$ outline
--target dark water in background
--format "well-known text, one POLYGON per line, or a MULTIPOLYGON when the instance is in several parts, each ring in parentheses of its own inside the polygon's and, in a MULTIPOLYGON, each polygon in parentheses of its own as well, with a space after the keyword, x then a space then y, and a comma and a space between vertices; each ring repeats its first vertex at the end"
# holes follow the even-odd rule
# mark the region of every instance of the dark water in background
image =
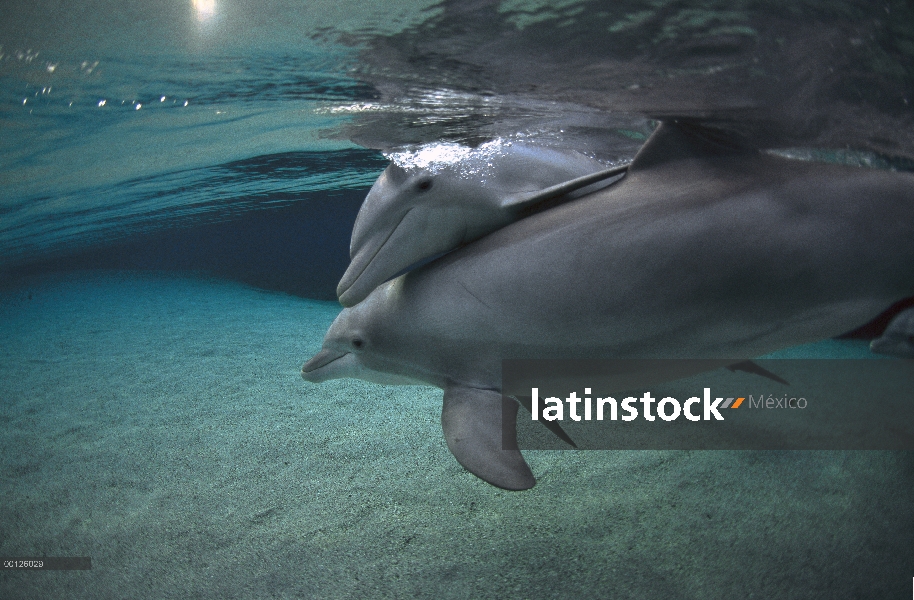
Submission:
POLYGON ((608 161, 632 156, 657 118, 677 116, 736 131, 759 146, 886 168, 912 168, 914 155, 914 9, 909 2, 636 1, 299 2, 177 1, 154 4, 98 0, 77 3, 7 2, 0 31, 0 272, 80 266, 142 266, 273 273, 274 286, 314 297, 332 297, 333 282, 345 266, 349 229, 360 199, 386 163, 379 150, 444 140, 473 144, 500 136, 574 148, 608 161), (311 283, 295 284, 294 267, 311 258, 311 283))

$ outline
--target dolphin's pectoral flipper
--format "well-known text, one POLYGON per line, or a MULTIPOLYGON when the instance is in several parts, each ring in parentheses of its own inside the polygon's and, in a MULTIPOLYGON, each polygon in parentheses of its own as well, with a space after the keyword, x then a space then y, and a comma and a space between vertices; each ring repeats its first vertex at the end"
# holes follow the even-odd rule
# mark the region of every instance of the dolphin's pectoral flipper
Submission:
POLYGON ((461 465, 476 476, 493 485, 508 490, 524 490, 534 487, 536 480, 516 445, 516 425, 517 403, 495 391, 454 385, 445 388, 441 421, 448 448, 461 465))
MULTIPOLYGON (((552 433, 573 447, 577 448, 576 444, 573 440, 561 427, 556 421, 551 421, 544 419, 539 421, 548 428, 552 433)), ((532 398, 528 396, 515 396, 519 403, 526 408, 528 412, 532 413, 532 398)))
POLYGON ((791 385, 787 381, 781 378, 754 362, 749 360, 744 361, 727 366, 726 368, 732 372, 738 371, 738 370, 762 376, 768 378, 785 385, 791 385))
POLYGON ((631 164, 627 164, 619 165, 557 184, 535 192, 522 193, 508 196, 502 200, 502 206, 513 210, 517 213, 531 208, 536 205, 561 197, 593 184, 624 175, 631 164))

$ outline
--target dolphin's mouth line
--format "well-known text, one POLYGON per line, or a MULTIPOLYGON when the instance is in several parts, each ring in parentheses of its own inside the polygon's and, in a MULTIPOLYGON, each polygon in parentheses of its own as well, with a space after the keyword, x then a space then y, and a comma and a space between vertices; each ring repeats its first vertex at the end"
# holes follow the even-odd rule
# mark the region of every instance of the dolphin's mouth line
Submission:
POLYGON ((351 354, 348 351, 337 355, 329 355, 326 359, 318 361, 317 364, 311 365, 312 362, 319 357, 320 357, 321 352, 303 365, 301 371, 304 375, 306 373, 310 374, 331 364, 351 354))
MULTIPOLYGON (((395 227, 391 229, 390 233, 387 236, 379 245, 368 261, 358 272, 355 276, 351 278, 351 283, 341 292, 337 292, 340 296, 351 288, 371 265, 377 257, 386 244, 396 232, 402 224, 407 216, 415 207, 410 207, 403 215, 395 227)), ((347 279, 348 269, 347 272, 344 276, 344 280, 347 279)), ((353 265, 350 262, 350 267, 353 265)))

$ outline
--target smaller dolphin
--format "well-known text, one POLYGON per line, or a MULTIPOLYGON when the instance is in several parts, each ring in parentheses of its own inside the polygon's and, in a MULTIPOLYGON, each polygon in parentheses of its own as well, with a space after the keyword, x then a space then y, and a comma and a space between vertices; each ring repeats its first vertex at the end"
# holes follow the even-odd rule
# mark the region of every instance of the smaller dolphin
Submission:
POLYGON ((896 315, 889 324, 881 337, 871 341, 870 348, 872 352, 906 358, 914 358, 914 308, 909 308, 896 315))
POLYGON ((359 211, 354 227, 350 246, 351 263, 338 285, 337 294, 342 305, 350 307, 365 299, 377 286, 415 264, 462 246, 510 223, 558 198, 566 200, 597 190, 623 175, 628 165, 609 167, 576 151, 564 151, 527 144, 490 142, 475 149, 449 144, 432 145, 416 153, 391 155, 394 161, 375 182, 359 211))

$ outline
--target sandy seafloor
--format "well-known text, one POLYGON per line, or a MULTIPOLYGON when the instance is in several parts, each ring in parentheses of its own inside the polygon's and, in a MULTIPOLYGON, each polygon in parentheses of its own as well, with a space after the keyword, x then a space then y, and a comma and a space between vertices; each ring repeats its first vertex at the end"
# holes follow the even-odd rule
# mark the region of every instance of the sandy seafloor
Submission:
MULTIPOLYGON (((339 305, 265 292, 229 282, 174 275, 90 271, 36 280, 0 295, 0 556, 91 556, 92 571, 1 572, 1 598, 784 598, 908 598, 914 565, 914 455, 905 452, 597 451, 529 451, 525 453, 539 483, 530 492, 512 493, 493 488, 463 470, 449 454, 440 431, 440 391, 433 388, 384 387, 346 379, 313 386, 299 378, 300 365, 315 352, 339 305)), ((826 342, 846 354, 867 352, 864 342, 826 342)))

